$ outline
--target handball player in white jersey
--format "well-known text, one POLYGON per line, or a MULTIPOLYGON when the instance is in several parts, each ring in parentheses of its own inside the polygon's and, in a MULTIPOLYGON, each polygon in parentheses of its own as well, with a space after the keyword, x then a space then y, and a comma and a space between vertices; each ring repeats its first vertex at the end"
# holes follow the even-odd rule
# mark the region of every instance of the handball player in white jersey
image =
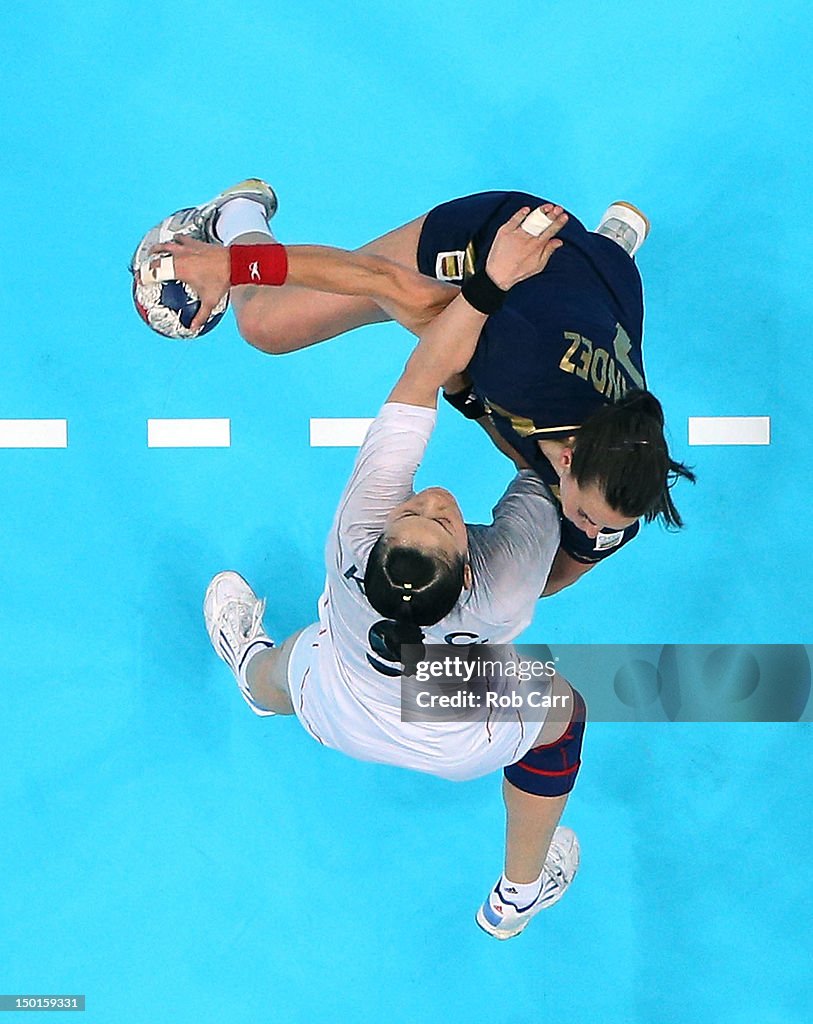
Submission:
POLYGON ((445 644, 453 634, 466 634, 468 642, 510 643, 530 622, 559 543, 559 517, 545 484, 530 470, 519 472, 497 505, 491 526, 467 526, 451 493, 435 486, 415 494, 412 484, 435 424, 438 392, 444 382, 467 365, 490 307, 515 284, 542 271, 560 242, 553 237, 568 219, 559 206, 545 206, 553 225, 537 238, 519 227, 529 209, 520 210, 497 234, 483 274, 426 327, 401 376, 367 434, 338 508, 326 547, 326 584, 319 602, 319 620, 276 646, 263 629, 264 604, 236 572, 221 572, 209 583, 204 604, 206 625, 216 653, 229 665, 249 706, 257 715, 294 714, 316 741, 359 759, 399 766, 463 781, 506 767, 505 795, 508 817, 506 871, 477 915, 479 925, 500 939, 518 934, 536 912, 560 899, 579 865, 576 835, 556 826, 578 769, 578 756, 569 764, 559 741, 573 742, 574 716, 583 730, 583 702, 564 680, 556 676, 552 688, 569 714, 542 725, 516 717, 499 721, 403 722, 401 716, 400 643, 445 644), (555 771, 533 767, 532 750, 555 750, 555 771), (537 776, 568 776, 553 796, 536 788, 537 776))

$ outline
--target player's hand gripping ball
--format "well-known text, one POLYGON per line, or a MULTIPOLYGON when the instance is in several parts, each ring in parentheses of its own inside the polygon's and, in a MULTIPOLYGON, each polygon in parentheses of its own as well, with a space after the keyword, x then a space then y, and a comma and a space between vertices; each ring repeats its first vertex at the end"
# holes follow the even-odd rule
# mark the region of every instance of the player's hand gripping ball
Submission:
POLYGON ((220 322, 229 304, 228 291, 218 303, 207 320, 200 329, 193 331, 190 326, 201 306, 196 291, 182 281, 171 279, 172 258, 151 256, 149 251, 156 245, 175 240, 181 233, 197 240, 204 240, 194 221, 195 209, 188 209, 177 212, 149 231, 140 242, 131 260, 130 267, 133 277, 132 295, 136 310, 147 325, 163 336, 176 339, 188 339, 202 336, 210 331, 220 322))

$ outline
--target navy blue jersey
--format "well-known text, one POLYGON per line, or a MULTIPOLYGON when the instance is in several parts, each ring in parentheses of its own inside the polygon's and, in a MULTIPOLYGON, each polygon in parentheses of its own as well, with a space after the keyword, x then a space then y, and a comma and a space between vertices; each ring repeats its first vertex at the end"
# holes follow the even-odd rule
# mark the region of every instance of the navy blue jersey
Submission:
MULTIPOLYGON (((512 287, 501 310, 487 319, 469 370, 475 391, 485 403, 498 430, 554 490, 559 477, 536 443, 538 439, 562 439, 573 434, 590 414, 621 397, 630 388, 646 388, 642 356, 643 298, 641 279, 634 261, 612 240, 587 230, 571 213, 569 221, 558 236, 565 244, 553 254, 544 272, 512 287)), ((458 283, 483 266, 497 230, 522 206, 536 207, 547 201, 522 192, 487 192, 442 204, 427 215, 418 245, 418 266, 422 273, 458 283)), ((566 519, 562 522, 562 548, 579 562, 595 562, 614 552, 638 532, 638 523, 622 533, 604 530, 594 541, 566 519)))

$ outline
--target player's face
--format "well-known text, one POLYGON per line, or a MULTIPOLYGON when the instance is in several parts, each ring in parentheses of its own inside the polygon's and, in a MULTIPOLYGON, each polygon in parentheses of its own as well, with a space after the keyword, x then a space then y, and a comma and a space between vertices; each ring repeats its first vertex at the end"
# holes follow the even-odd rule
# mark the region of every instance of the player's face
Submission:
POLYGON ((461 511, 455 499, 447 490, 437 487, 425 489, 395 508, 388 518, 385 532, 388 539, 396 541, 400 545, 413 546, 421 550, 442 551, 450 556, 465 555, 468 549, 468 537, 461 511))
POLYGON ((560 477, 560 498, 563 514, 590 538, 595 538, 602 529, 622 531, 633 524, 637 519, 623 516, 609 506, 597 486, 592 484, 580 488, 570 471, 566 470, 560 477))

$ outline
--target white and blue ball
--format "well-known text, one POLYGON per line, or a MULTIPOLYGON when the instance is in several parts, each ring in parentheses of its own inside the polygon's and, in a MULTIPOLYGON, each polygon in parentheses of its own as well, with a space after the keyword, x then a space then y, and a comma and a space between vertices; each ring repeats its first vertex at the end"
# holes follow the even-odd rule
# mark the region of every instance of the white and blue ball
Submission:
POLYGON ((180 281, 168 281, 146 284, 142 284, 136 271, 133 281, 133 299, 137 311, 147 325, 162 336, 178 339, 187 339, 201 336, 212 330, 221 320, 228 306, 228 293, 223 297, 203 326, 194 332, 191 328, 191 324, 200 307, 198 296, 189 286, 180 281))
POLYGON ((136 249, 130 264, 133 280, 132 294, 135 307, 140 316, 148 326, 161 335, 175 339, 189 339, 202 336, 212 330, 220 322, 229 304, 228 293, 222 298, 201 328, 195 331, 191 330, 191 324, 200 307, 199 297, 190 286, 178 280, 142 281, 140 273, 142 265, 148 262, 150 250, 153 246, 175 240, 181 233, 201 241, 202 234, 194 222, 195 208, 178 211, 147 232, 136 249))

